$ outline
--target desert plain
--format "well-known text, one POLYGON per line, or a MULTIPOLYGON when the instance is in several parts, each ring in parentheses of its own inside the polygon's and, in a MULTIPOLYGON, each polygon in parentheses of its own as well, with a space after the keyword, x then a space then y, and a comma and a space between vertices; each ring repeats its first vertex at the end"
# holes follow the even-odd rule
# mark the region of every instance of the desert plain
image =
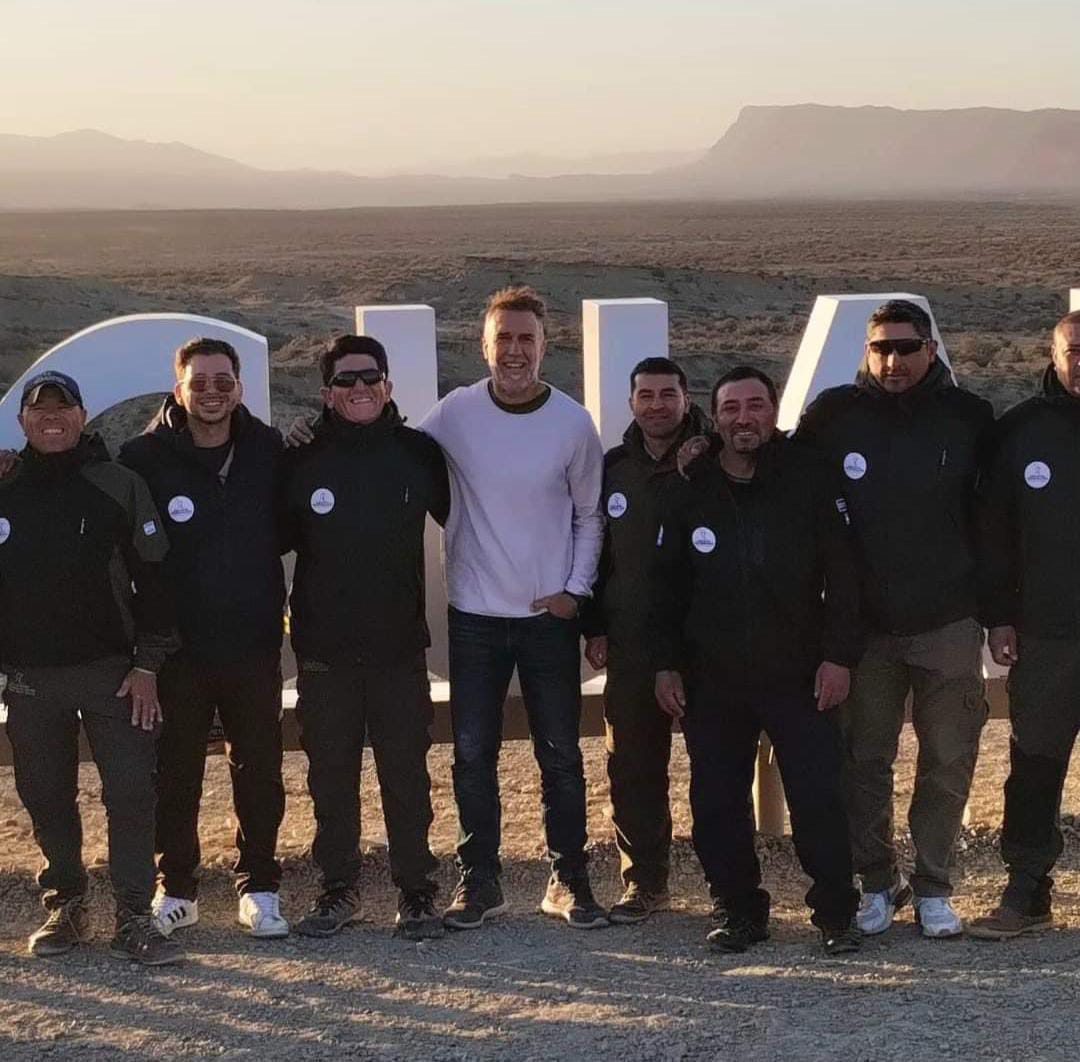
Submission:
MULTIPOLYGON (((202 817, 205 863, 201 925, 187 932, 188 963, 151 973, 107 957, 110 912, 98 775, 86 764, 80 781, 98 941, 59 961, 30 960, 24 942, 40 917, 35 895, 36 848, 8 768, 0 768, 0 1059, 11 1060, 192 1058, 529 1059, 906 1059, 912 1057, 1065 1060, 1080 1046, 1080 841, 1073 826, 1080 786, 1071 778, 1065 793, 1066 847, 1056 878, 1056 929, 1035 938, 1003 944, 923 941, 905 913, 889 933, 842 960, 822 957, 801 903, 806 886, 789 840, 761 840, 760 853, 774 904, 773 939, 742 956, 715 956, 703 947, 710 909, 691 845, 685 752, 678 737, 673 762, 673 910, 640 927, 577 933, 536 912, 546 877, 537 774, 527 743, 508 743, 501 764, 508 916, 479 932, 417 945, 392 936, 393 903, 373 767, 364 767, 365 922, 328 941, 255 942, 239 933, 229 878, 233 821, 224 757, 210 758, 202 817)), ((35 356, 77 329, 122 313, 174 310, 227 318, 270 337, 274 418, 281 427, 312 406, 315 355, 329 336, 352 327, 352 307, 370 302, 428 302, 438 311, 441 390, 479 376, 479 316, 486 293, 508 282, 532 282, 551 300, 549 380, 580 397, 580 298, 650 295, 670 302, 672 348, 700 399, 723 367, 749 360, 784 378, 816 293, 907 290, 928 295, 961 382, 991 399, 1000 411, 1030 393, 1047 357, 1049 327, 1067 308, 1068 289, 1079 284, 1080 206, 1068 202, 843 203, 554 205, 319 212, 94 213, 0 214, 0 383, 7 386, 35 356)), ((1002 880, 997 850, 1009 725, 993 720, 985 730, 969 817, 958 850, 958 908, 970 917, 994 904, 1002 880)), ((307 855, 313 828, 302 752, 286 756, 287 814, 281 837, 284 911, 297 918, 318 889, 307 855)), ((592 872, 600 900, 611 903, 619 891, 601 739, 586 738, 592 872)), ((448 747, 437 746, 430 757, 436 818, 432 836, 445 896, 453 885, 454 812, 448 747)), ((898 765, 897 829, 909 855, 904 816, 915 771, 915 741, 907 728, 898 765)), ((148 410, 145 400, 111 412, 100 424, 113 442, 138 429, 148 410)))

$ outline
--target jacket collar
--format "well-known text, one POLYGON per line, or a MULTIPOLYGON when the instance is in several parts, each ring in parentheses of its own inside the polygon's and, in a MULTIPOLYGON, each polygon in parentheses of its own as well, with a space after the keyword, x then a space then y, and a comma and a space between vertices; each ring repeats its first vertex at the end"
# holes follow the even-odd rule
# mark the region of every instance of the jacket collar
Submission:
POLYGON ((908 412, 931 396, 956 386, 950 371, 939 356, 931 365, 926 375, 913 387, 899 394, 893 394, 885 390, 868 369, 865 357, 856 376, 856 385, 860 391, 877 400, 892 403, 894 407, 904 412, 908 412))
POLYGON ((33 480, 48 481, 55 481, 75 473, 87 464, 110 460, 110 456, 103 440, 98 433, 84 433, 73 449, 57 454, 41 454, 28 445, 24 447, 20 454, 21 462, 21 472, 33 480))

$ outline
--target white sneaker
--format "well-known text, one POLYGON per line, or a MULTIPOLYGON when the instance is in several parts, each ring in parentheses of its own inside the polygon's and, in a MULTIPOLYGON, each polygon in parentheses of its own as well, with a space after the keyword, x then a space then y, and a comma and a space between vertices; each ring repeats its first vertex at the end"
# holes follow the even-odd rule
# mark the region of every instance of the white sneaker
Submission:
POLYGON ((199 921, 198 906, 197 900, 172 897, 162 893, 155 896, 152 905, 152 914, 156 925, 162 936, 169 937, 174 930, 194 925, 199 921))
POLYGON ((896 884, 886 891, 863 893, 856 916, 857 927, 865 935, 875 935, 885 932, 892 924, 896 911, 909 902, 912 897, 912 890, 907 880, 903 875, 899 875, 896 884))
POLYGON ((946 938, 960 936, 963 932, 963 922, 953 908, 948 897, 916 897, 914 901, 915 917, 921 928, 922 936, 929 938, 946 938))
POLYGON ((280 914, 278 893, 274 892, 251 892, 240 897, 238 912, 238 922, 247 929, 252 936, 263 938, 277 938, 286 937, 290 931, 289 922, 280 914))

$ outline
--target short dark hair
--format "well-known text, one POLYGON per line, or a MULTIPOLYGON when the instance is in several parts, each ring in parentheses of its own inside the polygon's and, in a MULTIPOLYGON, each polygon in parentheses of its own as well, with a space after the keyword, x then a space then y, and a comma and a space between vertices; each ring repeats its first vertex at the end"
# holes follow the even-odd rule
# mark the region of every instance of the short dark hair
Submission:
POLYGON ((235 377, 240 378, 240 359, 234 347, 224 340, 206 337, 197 337, 185 343, 176 351, 175 360, 175 372, 178 379, 182 376, 186 366, 195 356, 204 355, 223 355, 229 358, 235 377))
POLYGON ((930 316, 921 306, 908 300, 889 300, 874 310, 867 321, 867 337, 874 328, 887 323, 903 323, 910 324, 921 339, 928 340, 932 339, 932 322, 930 316))
POLYGON ((388 378, 388 361, 385 347, 374 337, 346 334, 336 337, 320 356, 319 365, 324 386, 329 386, 330 382, 335 374, 337 361, 350 354, 369 355, 374 359, 379 370, 388 378))
POLYGON ((778 393, 775 383, 769 375, 754 366, 740 365, 731 369, 720 377, 713 386, 711 393, 710 410, 715 413, 717 396, 721 388, 729 383, 752 379, 761 382, 765 388, 773 405, 778 406, 778 393))
POLYGON ((673 361, 666 357, 654 356, 645 358, 635 365, 630 375, 630 392, 632 396, 636 386, 636 377, 643 374, 662 375, 673 375, 677 377, 682 390, 687 391, 687 378, 683 369, 673 361))
POLYGON ((1055 325, 1053 331, 1053 337, 1055 345, 1058 336, 1066 327, 1074 325, 1080 326, 1080 308, 1064 315, 1055 325))

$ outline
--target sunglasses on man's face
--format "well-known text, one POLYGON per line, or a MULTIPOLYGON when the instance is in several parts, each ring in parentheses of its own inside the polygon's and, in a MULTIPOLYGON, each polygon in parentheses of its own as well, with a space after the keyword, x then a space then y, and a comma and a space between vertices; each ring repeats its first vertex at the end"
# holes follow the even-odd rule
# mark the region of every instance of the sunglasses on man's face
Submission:
POLYGON ((353 387, 357 382, 361 382, 370 387, 374 387, 385 379, 385 374, 378 368, 366 368, 355 370, 344 370, 335 374, 330 381, 330 386, 347 389, 353 387))
POLYGON ((225 394, 230 393, 235 389, 237 382, 235 377, 224 375, 218 375, 211 378, 196 375, 187 381, 187 386, 192 392, 201 393, 213 388, 217 392, 225 394))
POLYGON ((913 354, 922 348, 928 341, 921 338, 903 338, 899 339, 891 339, 873 340, 868 342, 869 351, 880 356, 888 356, 894 354, 904 356, 913 354))

